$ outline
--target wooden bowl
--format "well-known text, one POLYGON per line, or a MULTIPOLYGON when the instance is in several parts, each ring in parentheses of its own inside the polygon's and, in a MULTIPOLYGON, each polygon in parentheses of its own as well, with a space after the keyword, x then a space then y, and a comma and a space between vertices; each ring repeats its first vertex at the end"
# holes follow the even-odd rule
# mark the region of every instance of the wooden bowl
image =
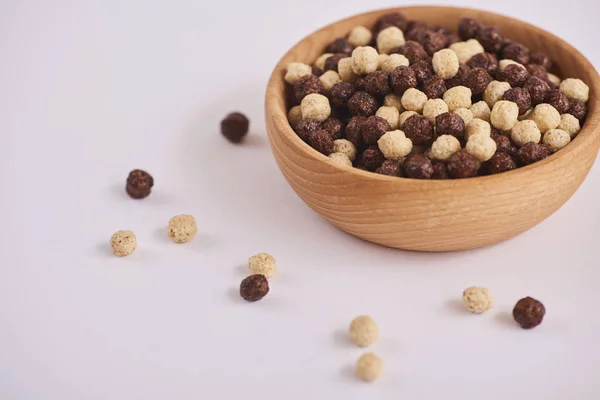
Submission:
POLYGON ((272 73, 266 92, 266 125, 272 151, 279 167, 291 187, 311 208, 340 229, 365 240, 394 248, 422 251, 453 251, 477 248, 499 242, 526 231, 550 216, 570 198, 586 177, 597 155, 600 144, 598 103, 600 94, 600 78, 590 62, 574 48, 554 35, 522 21, 493 13, 471 9, 433 6, 387 9, 357 15, 331 24, 306 37, 285 54, 272 73), (501 174, 458 180, 419 180, 386 176, 336 164, 304 143, 294 132, 287 121, 284 74, 287 63, 297 61, 312 64, 331 40, 346 35, 355 25, 371 26, 382 15, 392 11, 401 11, 410 19, 419 20, 432 25, 440 25, 455 30, 460 18, 469 17, 497 26, 513 40, 523 43, 533 50, 543 50, 560 64, 554 72, 563 77, 578 77, 590 86, 590 95, 588 116, 579 135, 564 149, 540 162, 501 174))

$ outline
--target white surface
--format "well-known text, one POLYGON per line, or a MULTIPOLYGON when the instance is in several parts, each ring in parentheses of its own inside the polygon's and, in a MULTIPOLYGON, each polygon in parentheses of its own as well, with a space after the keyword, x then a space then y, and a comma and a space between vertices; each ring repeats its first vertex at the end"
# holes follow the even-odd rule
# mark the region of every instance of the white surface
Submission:
MULTIPOLYGON (((599 399, 600 331, 598 258, 600 173, 597 165, 576 195, 553 217, 520 237, 490 248, 455 254, 418 254, 387 249, 359 241, 331 227, 301 202, 286 184, 270 154, 264 130, 263 95, 269 73, 283 52, 311 30, 342 17, 397 2, 327 1, 307 0, 295 3, 264 1, 26 1, 0 2, 0 153, 2 192, 2 231, 0 269, 0 400, 329 399, 599 399), (351 318, 363 313, 371 314, 379 324, 382 338, 371 348, 385 360, 385 376, 371 386, 354 380, 351 368, 362 351, 348 344, 345 333, 351 318), (269 296, 259 303, 245 304, 236 293, 248 257, 261 250, 274 254, 280 267, 269 296), (543 324, 530 332, 516 328, 508 315, 516 301, 527 294, 541 299, 549 310, 543 324), (231 146, 217 132, 222 115, 237 108, 252 118, 252 133, 245 146, 231 146), (489 286, 497 301, 494 309, 480 317, 465 313, 460 306, 460 292, 469 285, 489 286), (179 213, 194 213, 201 229, 195 241, 183 246, 170 242, 165 231, 168 218, 179 213), (156 179, 155 191, 144 201, 129 200, 124 191, 125 176, 133 168, 147 169, 156 179), (117 229, 133 229, 140 245, 134 255, 124 259, 111 256, 107 240, 117 229)), ((546 2, 502 1, 492 9, 519 17, 558 33, 600 66, 600 52, 590 30, 598 21, 592 0, 553 6, 546 2)))

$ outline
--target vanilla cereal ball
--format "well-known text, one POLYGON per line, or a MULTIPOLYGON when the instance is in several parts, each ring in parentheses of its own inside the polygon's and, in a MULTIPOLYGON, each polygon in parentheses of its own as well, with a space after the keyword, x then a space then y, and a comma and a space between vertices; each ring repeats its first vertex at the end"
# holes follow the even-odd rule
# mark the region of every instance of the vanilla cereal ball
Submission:
POLYGON ((401 102, 403 107, 407 110, 416 112, 421 113, 425 104, 427 100, 426 94, 419 90, 414 88, 408 88, 404 93, 401 98, 401 102))
POLYGON ((335 153, 331 153, 328 157, 333 161, 347 166, 353 167, 352 162, 346 154, 342 153, 338 153, 334 152, 335 153))
POLYGON ((563 130, 559 129, 549 129, 543 136, 543 142, 547 147, 550 151, 555 152, 561 149, 571 142, 571 137, 569 133, 563 130))
POLYGON ((168 225, 168 235, 174 242, 179 243, 185 243, 191 241, 195 236, 197 232, 197 226, 195 218, 191 215, 187 214, 180 214, 170 219, 168 225))
POLYGON ((301 77, 312 74, 312 70, 311 66, 303 63, 296 62, 292 62, 287 65, 287 70, 286 74, 284 78, 286 82, 292 85, 298 81, 301 77))
POLYGON ((411 139, 407 138, 404 132, 400 130, 393 130, 395 131, 390 131, 381 136, 377 143, 379 148, 386 158, 392 160, 399 160, 409 154, 413 147, 411 139))
POLYGON ((466 63, 476 54, 484 52, 483 46, 475 39, 470 39, 464 42, 456 42, 449 46, 449 49, 456 53, 459 63, 466 63))
POLYGON ((570 114, 561 114, 561 121, 556 129, 559 129, 565 131, 569 134, 571 138, 575 137, 580 131, 580 125, 579 120, 570 114))
POLYGON ((523 146, 527 143, 531 142, 535 143, 539 143, 541 138, 541 133, 538 127, 534 121, 530 120, 524 120, 516 123, 513 127, 511 131, 511 138, 514 143, 519 147, 523 146))
POLYGON ((273 277, 276 273, 276 262, 274 257, 267 253, 261 252, 249 258, 248 263, 248 267, 251 274, 259 274, 263 275, 267 278, 273 277))
POLYGON ((389 51, 394 48, 405 44, 405 40, 403 32, 399 28, 395 26, 390 26, 380 31, 377 37, 377 47, 380 53, 389 54, 389 51))
POLYGON ((372 382, 376 380, 381 377, 383 370, 383 364, 382 359, 373 353, 365 353, 357 360, 355 369, 358 377, 362 380, 366 382, 372 382))
POLYGON ((381 106, 376 112, 376 116, 380 117, 387 121, 392 129, 397 129, 399 125, 399 117, 400 113, 395 107, 387 106, 381 106))
POLYGON ((338 65, 338 73, 341 79, 346 82, 353 82, 357 80, 359 76, 356 74, 352 68, 352 57, 347 57, 339 60, 338 65))
POLYGON ((494 105, 490 114, 490 120, 492 125, 497 128, 504 131, 510 130, 516 124, 518 120, 519 110, 517 104, 513 102, 504 100, 498 100, 494 105))
POLYGON ((323 85, 328 90, 332 88, 335 83, 341 82, 341 78, 337 72, 332 70, 329 70, 325 72, 319 77, 319 79, 323 85))
POLYGON ((301 108, 300 106, 294 106, 289 110, 288 115, 288 119, 290 124, 293 129, 296 129, 297 124, 301 121, 302 117, 301 108))
POLYGON ((470 109, 464 108, 458 108, 453 111, 453 114, 459 115, 463 120, 466 127, 473 119, 474 115, 470 109))
POLYGON ((483 133, 471 135, 468 139, 465 148, 466 152, 470 154, 477 159, 482 162, 489 160, 493 156, 497 149, 496 143, 491 137, 491 136, 483 133))
POLYGON ((433 55, 432 60, 432 65, 434 70, 437 75, 443 79, 449 79, 455 76, 459 69, 459 61, 458 57, 455 52, 450 49, 443 49, 438 51, 433 55))
POLYGON ((464 86, 456 86, 449 89, 443 94, 443 100, 447 103, 448 107, 451 112, 459 108, 469 108, 471 105, 471 98, 472 94, 471 89, 464 86))
POLYGON ((436 99, 431 99, 427 100, 423 108, 423 115, 426 117, 435 125, 436 121, 436 117, 441 114, 448 112, 448 107, 444 100, 438 98, 436 99))
POLYGON ((399 126, 401 126, 407 119, 413 115, 417 114, 417 112, 413 111, 405 111, 400 114, 399 122, 399 126))
POLYGON ((385 72, 390 73, 399 66, 409 66, 409 61, 404 55, 398 54, 390 54, 379 66, 380 69, 385 72))
POLYGON ((363 26, 357 26, 351 30, 347 38, 348 43, 354 47, 362 46, 366 46, 371 42, 372 38, 372 32, 367 28, 363 26))
MULTIPOLYGON (((352 62, 351 66, 354 73, 358 75, 365 75, 372 72, 376 71, 378 67, 378 52, 373 47, 367 46, 359 46, 353 50, 351 58, 352 62)), ((339 69, 339 63, 338 65, 338 71, 339 69)))
POLYGON ((514 64, 526 69, 524 65, 513 60, 509 59, 503 59, 499 61, 498 66, 499 70, 501 71, 505 69, 508 65, 514 64))
POLYGON ((481 119, 475 118, 466 126, 465 134, 465 138, 468 140, 470 136, 478 134, 490 136, 491 134, 491 128, 490 124, 486 121, 481 119))
POLYGON ((362 315, 355 318, 351 323, 349 327, 349 332, 351 340, 359 347, 366 347, 374 343, 378 339, 379 335, 379 331, 377 326, 371 317, 366 315, 362 315))
POLYGON ((541 133, 544 133, 548 130, 557 128, 561 121, 560 113, 551 105, 546 103, 542 103, 537 105, 530 114, 529 118, 536 123, 541 133))
POLYGON ((505 92, 511 88, 510 83, 497 81, 496 80, 490 82, 484 91, 483 96, 484 101, 487 103, 490 108, 492 108, 496 102, 502 99, 505 92))
POLYGON ((322 122, 329 117, 331 113, 331 109, 328 98, 322 94, 313 93, 308 95, 303 98, 300 105, 302 114, 302 119, 315 119, 322 122))
POLYGON ((335 54, 331 53, 324 53, 316 59, 315 64, 314 62, 315 67, 320 68, 318 69, 324 70, 326 59, 335 54))
POLYGON ((380 70, 382 65, 389 57, 387 54, 378 54, 377 59, 377 69, 380 70))
POLYGON ((352 142, 346 139, 338 139, 334 141, 334 153, 340 153, 344 154, 352 161, 355 159, 357 151, 356 148, 352 142))
POLYGON ((548 80, 552 83, 557 84, 555 85, 560 85, 561 81, 561 80, 557 75, 550 73, 548 73, 548 80))
POLYGON ((575 78, 568 78, 563 80, 560 84, 560 92, 564 94, 568 97, 587 102, 589 98, 589 88, 582 80, 575 78))
POLYGON ((480 314, 490 309, 493 305, 493 299, 490 292, 487 288, 477 287, 473 286, 466 289, 463 292, 462 298, 465 305, 468 310, 473 313, 480 314))
POLYGON ((474 118, 476 118, 484 120, 489 122, 490 120, 490 115, 491 111, 490 107, 486 102, 482 100, 473 104, 470 108, 470 110, 472 113, 474 118))
POLYGON ((383 105, 386 106, 394 107, 395 108, 401 113, 405 111, 402 105, 401 100, 401 96, 400 96, 393 94, 389 94, 385 96, 383 105))
POLYGON ((129 230, 119 230, 114 233, 111 237, 110 242, 113 253, 117 256, 127 256, 131 254, 136 250, 137 244, 136 236, 133 231, 129 230))
POLYGON ((434 141, 431 147, 429 155, 430 158, 439 160, 446 161, 455 153, 461 149, 461 145, 458 139, 451 135, 441 135, 434 141))

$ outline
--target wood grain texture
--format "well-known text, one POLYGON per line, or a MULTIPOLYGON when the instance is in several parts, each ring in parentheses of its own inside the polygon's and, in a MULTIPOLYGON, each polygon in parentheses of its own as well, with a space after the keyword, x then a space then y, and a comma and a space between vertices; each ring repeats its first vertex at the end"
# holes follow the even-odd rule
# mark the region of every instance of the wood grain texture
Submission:
POLYGON ((550 216, 570 198, 586 177, 597 155, 600 146, 598 100, 600 93, 600 78, 590 62, 574 48, 555 36, 532 25, 502 15, 471 9, 432 6, 387 9, 354 16, 325 27, 303 39, 284 56, 275 68, 267 87, 265 112, 270 145, 278 165, 291 187, 310 207, 340 229, 368 241, 391 247, 419 251, 451 251, 471 249, 499 242, 528 230, 550 216), (455 30, 460 18, 469 17, 497 26, 513 40, 526 44, 533 50, 542 50, 560 63, 554 72, 565 77, 578 77, 591 86, 588 117, 581 132, 566 148, 538 163, 501 174, 460 180, 425 181, 384 176, 336 164, 307 145, 294 133, 287 120, 284 89, 285 65, 294 61, 312 63, 333 39, 345 35, 356 25, 371 26, 380 15, 395 10, 403 12, 410 19, 421 20, 432 25, 441 25, 455 30))

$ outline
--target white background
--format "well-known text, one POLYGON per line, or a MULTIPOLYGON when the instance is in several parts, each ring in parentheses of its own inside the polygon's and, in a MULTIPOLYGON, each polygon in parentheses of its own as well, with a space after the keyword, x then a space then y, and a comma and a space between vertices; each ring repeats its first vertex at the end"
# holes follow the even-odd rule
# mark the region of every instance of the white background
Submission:
MULTIPOLYGON (((392 250, 363 242, 334 229, 303 204, 285 182, 270 154, 263 121, 264 88, 272 68, 289 47, 316 28, 354 13, 400 4, 393 1, 240 1, 7 0, 0 2, 0 173, 2 198, 0 264, 0 400, 373 399, 600 399, 600 299, 598 262, 600 171, 597 164, 577 194, 556 214, 532 230, 505 243, 475 251, 446 254, 422 254, 392 250), (355 379, 352 366, 362 351, 349 344, 345 331, 353 316, 370 313, 380 326, 381 338, 371 349, 385 359, 384 377, 372 385, 355 379), (276 256, 280 273, 271 280, 271 292, 261 303, 244 303, 237 294, 240 280, 247 274, 246 258, 263 250, 276 256), (512 307, 519 298, 530 295, 544 301, 548 311, 543 324, 531 331, 520 330, 509 317, 512 307), (218 134, 219 119, 234 109, 251 117, 251 134, 243 146, 232 146, 218 134), (477 317, 462 310, 460 292, 469 285, 488 286, 496 298, 495 308, 477 317), (194 242, 177 246, 165 235, 168 218, 180 213, 194 214, 200 229, 194 242), (124 179, 133 168, 142 168, 154 175, 156 186, 151 196, 139 202, 126 197, 124 179), (138 249, 131 257, 113 257, 107 241, 117 229, 132 229, 138 236, 138 249)), ((518 17, 557 33, 582 51, 598 67, 600 60, 596 36, 598 6, 590 0, 565 3, 506 1, 489 4, 493 10, 518 17)), ((459 4, 484 7, 480 1, 455 1, 459 4)))

